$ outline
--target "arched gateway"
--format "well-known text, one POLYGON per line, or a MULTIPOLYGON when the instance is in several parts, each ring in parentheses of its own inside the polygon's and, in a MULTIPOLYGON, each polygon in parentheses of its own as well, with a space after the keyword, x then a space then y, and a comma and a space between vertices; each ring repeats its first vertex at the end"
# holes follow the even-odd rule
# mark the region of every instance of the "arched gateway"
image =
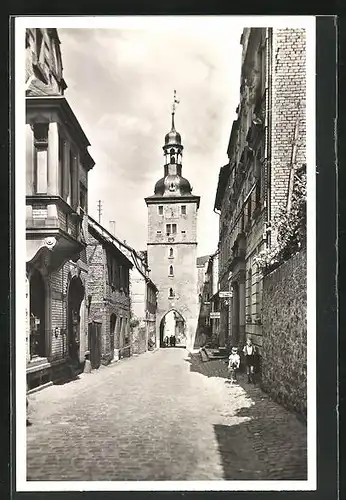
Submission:
POLYGON ((176 347, 186 347, 187 343, 187 335, 186 337, 187 324, 185 319, 176 309, 171 309, 164 314, 160 322, 160 348, 167 345, 166 339, 169 339, 173 336, 175 340, 174 343, 176 347))
POLYGON ((151 278, 158 288, 156 333, 157 332, 156 347, 162 346, 162 319, 169 311, 174 310, 184 318, 184 326, 185 344, 188 349, 193 349, 198 317, 197 282, 197 219, 200 197, 192 194, 192 188, 188 180, 182 177, 182 157, 183 147, 180 134, 176 131, 174 121, 176 99, 174 95, 171 131, 165 136, 164 153, 164 176, 155 184, 154 195, 145 198, 148 209, 148 241, 147 246, 148 264, 151 271, 151 278))

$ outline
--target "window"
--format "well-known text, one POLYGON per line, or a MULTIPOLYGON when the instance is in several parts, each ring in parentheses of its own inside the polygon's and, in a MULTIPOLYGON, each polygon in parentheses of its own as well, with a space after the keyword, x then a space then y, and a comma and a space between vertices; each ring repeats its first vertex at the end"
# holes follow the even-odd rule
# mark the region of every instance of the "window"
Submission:
POLYGON ((59 133, 58 152, 58 176, 59 190, 59 194, 62 198, 63 196, 63 185, 64 181, 63 176, 64 154, 64 141, 60 135, 59 133))
POLYGON ((72 150, 70 148, 69 155, 68 176, 68 191, 67 202, 71 207, 73 204, 73 177, 74 157, 72 150))
POLYGON ((161 230, 157 230, 156 232, 157 234, 161 234, 161 230))
POLYGON ((163 206, 158 206, 158 211, 159 215, 163 215, 163 206))
POLYGON ((184 230, 182 230, 181 233, 184 234, 187 232, 184 230))
POLYGON ((174 275, 173 271, 173 267, 174 266, 170 265, 169 270, 169 276, 173 276, 174 275))
POLYGON ((251 320, 252 314, 252 271, 251 268, 248 272, 248 288, 247 292, 248 300, 248 316, 251 320))
POLYGON ((181 213, 182 215, 186 215, 186 205, 182 205, 181 208, 181 213))
POLYGON ((173 248, 171 247, 169 251, 169 257, 173 257, 173 248))
POLYGON ((124 318, 124 343, 126 346, 129 345, 130 342, 129 339, 128 320, 128 318, 124 318))
POLYGON ((173 298, 174 296, 174 292, 172 288, 170 288, 169 291, 169 298, 173 298))
POLYGON ((48 129, 49 125, 46 123, 39 123, 34 125, 34 135, 35 157, 35 187, 37 193, 47 193, 47 175, 48 153, 48 129))
POLYGON ((171 234, 176 234, 177 232, 177 224, 166 224, 166 233, 168 237, 171 234))
POLYGON ((80 206, 83 211, 87 210, 86 209, 87 192, 85 187, 84 185, 80 183, 80 206))

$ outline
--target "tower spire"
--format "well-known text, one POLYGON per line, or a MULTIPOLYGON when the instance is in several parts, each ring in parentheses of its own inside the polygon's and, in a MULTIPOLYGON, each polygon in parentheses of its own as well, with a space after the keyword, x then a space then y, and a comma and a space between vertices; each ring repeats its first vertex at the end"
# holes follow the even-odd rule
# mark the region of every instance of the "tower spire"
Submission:
POLYGON ((175 131, 174 117, 176 108, 176 105, 180 103, 180 100, 177 100, 176 94, 176 90, 174 89, 173 101, 172 110, 172 126, 171 130, 174 131, 175 131))

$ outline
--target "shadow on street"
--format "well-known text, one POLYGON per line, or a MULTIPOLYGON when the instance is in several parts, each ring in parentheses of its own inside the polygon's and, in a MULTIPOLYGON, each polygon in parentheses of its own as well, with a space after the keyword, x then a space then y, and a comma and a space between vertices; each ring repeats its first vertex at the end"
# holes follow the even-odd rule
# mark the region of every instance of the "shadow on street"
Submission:
POLYGON ((247 383, 247 376, 243 373, 238 373, 237 385, 232 388, 228 378, 227 363, 223 360, 216 360, 202 361, 199 355, 190 355, 186 360, 190 365, 190 371, 199 373, 207 377, 214 377, 224 379, 224 383, 230 389, 229 398, 229 418, 233 421, 233 425, 214 425, 214 430, 218 445, 224 471, 224 477, 228 480, 266 480, 307 480, 307 445, 306 426, 295 413, 289 411, 275 402, 265 393, 261 390, 260 386, 247 383), (236 408, 231 409, 234 404, 235 398, 237 398, 236 408), (250 443, 250 449, 246 450, 247 443, 250 443))

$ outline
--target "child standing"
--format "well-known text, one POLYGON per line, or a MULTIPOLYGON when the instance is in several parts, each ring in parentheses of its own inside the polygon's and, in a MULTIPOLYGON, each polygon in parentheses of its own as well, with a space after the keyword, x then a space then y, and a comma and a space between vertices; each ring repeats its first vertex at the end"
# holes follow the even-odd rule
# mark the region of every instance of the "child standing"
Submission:
POLYGON ((252 343, 251 338, 248 338, 244 347, 243 351, 247 368, 248 382, 251 383, 251 382, 255 384, 254 368, 255 366, 255 357, 257 353, 255 347, 252 343))
POLYGON ((231 380, 231 384, 235 383, 237 380, 236 374, 236 370, 238 370, 240 366, 240 356, 239 356, 237 347, 232 347, 231 354, 229 355, 228 370, 230 372, 231 380))

